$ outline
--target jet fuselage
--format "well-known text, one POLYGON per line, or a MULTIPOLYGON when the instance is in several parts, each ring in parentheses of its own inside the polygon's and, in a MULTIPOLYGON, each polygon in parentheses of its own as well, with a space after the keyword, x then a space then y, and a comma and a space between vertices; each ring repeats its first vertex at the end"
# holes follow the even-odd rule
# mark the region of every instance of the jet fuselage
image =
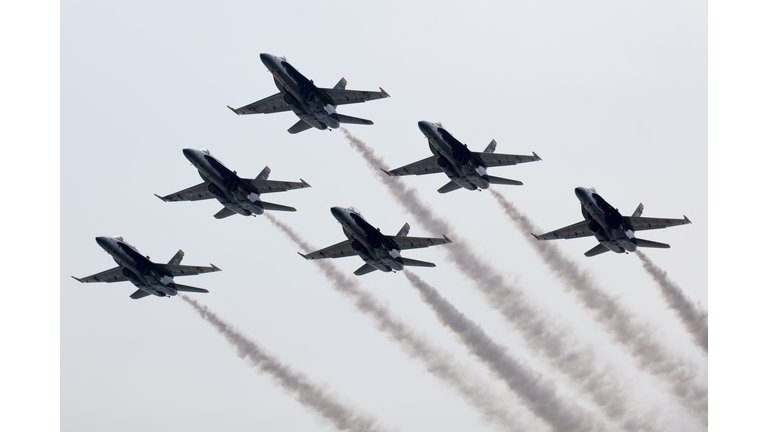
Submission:
POLYGON ((333 215, 342 226, 345 236, 352 241, 352 247, 365 262, 378 270, 386 272, 403 270, 404 265, 400 256, 400 250, 389 242, 379 231, 370 224, 355 210, 351 208, 334 207, 330 209, 333 215))
POLYGON ((114 260, 122 269, 122 274, 132 283, 138 288, 153 295, 161 297, 168 297, 177 295, 178 292, 173 281, 173 276, 163 271, 150 261, 148 257, 141 255, 136 248, 122 240, 122 237, 115 237, 102 236, 96 237, 96 241, 114 260))
POLYGON ((335 106, 328 102, 323 92, 314 85, 313 81, 308 79, 286 61, 284 57, 261 53, 260 59, 274 77, 276 86, 283 96, 284 100, 299 118, 317 129, 324 130, 329 128, 337 129, 340 125, 335 106))
POLYGON ((619 211, 609 204, 592 188, 576 187, 575 193, 581 203, 582 209, 582 214, 589 223, 589 228, 601 244, 610 250, 617 253, 634 252, 637 248, 637 244, 634 238, 634 231, 624 223, 623 218, 619 211))
POLYGON ((206 150, 199 150, 187 148, 183 150, 185 157, 195 166, 203 180, 209 183, 208 189, 223 206, 241 215, 247 216, 252 215, 260 215, 264 213, 264 209, 261 204, 260 195, 239 178, 236 173, 227 168, 206 150))
POLYGON ((490 186, 485 166, 476 158, 468 148, 457 140, 438 124, 426 121, 418 121, 419 128, 428 139, 431 152, 438 158, 438 165, 452 181, 469 190, 486 189, 490 186))

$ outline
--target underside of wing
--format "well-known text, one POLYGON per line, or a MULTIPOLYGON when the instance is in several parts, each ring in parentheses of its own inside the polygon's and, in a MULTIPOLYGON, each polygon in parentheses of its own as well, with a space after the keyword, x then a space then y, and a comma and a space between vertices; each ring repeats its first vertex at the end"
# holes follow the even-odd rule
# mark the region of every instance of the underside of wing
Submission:
POLYGON ((204 182, 203 183, 193 186, 175 193, 170 194, 162 197, 157 195, 160 199, 167 202, 182 201, 192 201, 210 199, 215 198, 215 195, 208 190, 208 183, 204 182))
POLYGON ((352 244, 350 240, 346 240, 339 243, 305 255, 300 253, 305 259, 309 260, 329 258, 338 258, 357 255, 357 252, 352 248, 352 244))
POLYGON ((81 278, 72 277, 82 283, 107 282, 109 283, 114 282, 128 281, 122 274, 122 268, 118 266, 114 268, 89 276, 81 278))
POLYGON ((442 172, 442 170, 438 164, 436 155, 389 171, 385 171, 388 175, 393 176, 418 175, 437 173, 442 172))
POLYGON ((292 182, 272 180, 243 180, 247 182, 260 194, 274 192, 279 192, 296 189, 311 187, 308 183, 303 180, 299 182, 292 182))
POLYGON ((410 237, 384 236, 389 240, 395 243, 400 250, 404 250, 416 248, 423 248, 438 245, 452 243, 451 240, 444 236, 443 238, 430 238, 410 237))
POLYGON ((585 220, 572 225, 540 235, 533 235, 539 240, 566 239, 591 236, 593 235, 588 226, 588 221, 585 220))
POLYGON ((523 155, 518 155, 502 154, 479 152, 473 152, 475 156, 479 157, 483 162, 486 167, 491 167, 511 165, 516 165, 516 164, 541 160, 535 153, 531 156, 523 155))
POLYGON ((164 264, 155 264, 160 268, 169 272, 173 276, 179 276, 194 275, 211 272, 221 271, 221 269, 212 264, 209 266, 174 265, 164 264))
POLYGON ((281 92, 237 109, 229 108, 234 112, 239 115, 281 112, 291 110, 291 107, 285 101, 281 92))
POLYGON ((690 224, 690 221, 685 215, 683 219, 658 218, 638 217, 624 217, 624 221, 628 223, 634 231, 657 229, 686 224, 690 224))
POLYGON ((333 105, 340 105, 357 103, 389 97, 389 96, 384 90, 380 88, 381 91, 377 92, 373 91, 365 91, 341 89, 321 89, 326 95, 333 105))

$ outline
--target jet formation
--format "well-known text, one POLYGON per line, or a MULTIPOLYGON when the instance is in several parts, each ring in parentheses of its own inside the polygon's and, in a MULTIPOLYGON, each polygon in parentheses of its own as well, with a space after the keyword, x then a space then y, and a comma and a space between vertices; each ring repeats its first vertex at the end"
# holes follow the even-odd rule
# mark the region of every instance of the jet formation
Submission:
POLYGON ((238 115, 292 111, 301 119, 287 131, 293 135, 313 127, 322 130, 339 128, 340 123, 372 125, 373 121, 340 114, 336 110, 337 105, 357 103, 390 97, 381 87, 379 92, 369 91, 346 90, 347 81, 343 78, 332 88, 318 88, 313 81, 307 78, 288 62, 284 56, 278 56, 262 53, 260 59, 274 77, 274 81, 279 91, 278 93, 237 109, 227 106, 238 115))
POLYGON ((164 196, 154 195, 166 202, 179 201, 195 201, 215 198, 225 207, 214 215, 218 220, 236 214, 246 216, 263 214, 265 210, 276 211, 296 211, 296 208, 262 201, 260 195, 264 193, 279 192, 311 186, 302 179, 298 182, 292 182, 267 180, 271 171, 267 165, 255 179, 248 179, 240 178, 235 171, 231 171, 226 167, 206 149, 197 150, 188 148, 183 150, 184 155, 197 169, 204 182, 172 194, 164 196))
POLYGON ((657 229, 686 224, 691 224, 690 220, 684 215, 683 219, 655 218, 640 217, 644 208, 642 202, 630 217, 622 216, 618 210, 609 204, 592 188, 577 187, 574 192, 580 201, 582 214, 585 220, 563 228, 540 235, 531 234, 539 240, 567 239, 590 236, 594 236, 600 243, 584 254, 589 257, 611 251, 618 253, 627 253, 636 251, 638 247, 653 248, 670 248, 668 244, 655 242, 634 237, 634 231, 657 229))
POLYGON ((221 269, 212 264, 208 267, 198 266, 180 265, 185 253, 180 249, 167 264, 153 263, 149 258, 144 256, 133 246, 129 244, 120 236, 108 237, 107 236, 96 237, 96 242, 110 255, 119 266, 84 278, 72 277, 82 283, 105 282, 110 283, 114 282, 131 281, 138 289, 129 296, 133 299, 139 299, 151 295, 162 297, 170 297, 182 292, 208 293, 208 290, 175 283, 174 277, 221 271, 221 269))
POLYGON ((385 272, 400 271, 406 266, 435 267, 434 263, 426 262, 402 257, 399 251, 408 249, 421 248, 453 242, 444 235, 443 238, 429 238, 407 237, 410 227, 407 222, 395 236, 384 235, 365 220, 359 210, 353 207, 348 208, 332 207, 331 213, 341 225, 347 240, 308 254, 298 254, 308 260, 331 258, 338 258, 357 255, 362 258, 365 264, 353 273, 359 276, 378 270, 385 272))
POLYGON ((487 168, 492 167, 509 165, 542 160, 535 152, 532 156, 522 155, 494 154, 497 142, 493 139, 483 152, 473 152, 469 150, 467 145, 463 144, 451 135, 439 122, 419 121, 418 126, 427 139, 433 156, 389 171, 381 169, 390 176, 423 175, 444 172, 451 180, 437 191, 442 194, 463 188, 470 190, 478 190, 487 189, 490 184, 523 185, 520 181, 491 176, 487 175, 487 168))

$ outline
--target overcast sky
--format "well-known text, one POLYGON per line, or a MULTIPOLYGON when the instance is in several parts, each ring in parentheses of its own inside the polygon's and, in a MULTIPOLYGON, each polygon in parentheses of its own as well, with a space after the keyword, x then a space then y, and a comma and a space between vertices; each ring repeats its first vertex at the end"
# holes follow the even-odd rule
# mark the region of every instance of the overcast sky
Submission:
MULTIPOLYGON (((258 53, 280 54, 320 87, 332 87, 343 75, 350 89, 374 90, 382 86, 392 98, 338 108, 341 113, 374 120, 373 126, 348 125, 350 133, 366 143, 393 168, 431 155, 416 122, 435 120, 476 152, 496 138, 498 153, 539 154, 541 162, 491 169, 489 174, 524 181, 524 186, 492 186, 547 232, 582 220, 574 187, 591 186, 626 216, 642 201, 646 217, 690 217, 692 225, 642 233, 639 237, 671 244, 671 249, 644 251, 692 299, 708 309, 707 116, 707 9, 701 2, 555 2, 528 4, 391 2, 378 8, 354 2, 322 3, 76 2, 61 5, 61 428, 65 431, 161 429, 208 430, 332 430, 336 429, 280 388, 269 375, 256 373, 216 331, 179 298, 130 300, 131 283, 80 285, 69 276, 86 276, 115 266, 93 237, 119 234, 155 261, 166 262, 180 248, 186 252, 184 264, 217 265, 224 271, 178 281, 211 290, 209 294, 190 294, 280 359, 390 430, 500 430, 375 326, 327 281, 314 263, 302 260, 293 244, 264 217, 215 219, 218 202, 165 203, 155 198, 201 182, 181 151, 184 147, 205 148, 243 177, 254 177, 268 164, 272 180, 307 181, 313 188, 263 196, 264 200, 297 207, 297 213, 271 213, 318 249, 345 239, 329 208, 353 205, 386 234, 394 234, 407 221, 413 236, 433 235, 390 196, 381 179, 349 145, 340 131, 285 132, 298 119, 290 113, 236 117, 225 105, 239 107, 277 92, 258 53)), ((638 368, 638 362, 549 270, 488 192, 436 192, 448 179, 442 175, 403 178, 454 230, 478 258, 524 290, 529 298, 621 374, 634 406, 653 413, 668 430, 703 430, 707 427, 672 394, 669 384, 638 368)), ((696 368, 696 384, 707 388, 707 357, 692 341, 636 255, 606 254, 588 259, 582 254, 597 243, 592 238, 557 242, 557 247, 653 332, 655 341, 696 368)), ((448 261, 447 245, 403 253, 408 257, 437 263, 437 267, 413 270, 513 355, 555 384, 559 393, 613 428, 615 424, 562 373, 531 349, 530 343, 485 300, 473 281, 448 261)), ((403 274, 376 272, 357 279, 362 289, 383 302, 403 321, 449 353, 505 400, 525 430, 547 430, 547 423, 536 417, 439 322, 403 274)), ((349 275, 363 263, 354 257, 332 262, 349 275)))

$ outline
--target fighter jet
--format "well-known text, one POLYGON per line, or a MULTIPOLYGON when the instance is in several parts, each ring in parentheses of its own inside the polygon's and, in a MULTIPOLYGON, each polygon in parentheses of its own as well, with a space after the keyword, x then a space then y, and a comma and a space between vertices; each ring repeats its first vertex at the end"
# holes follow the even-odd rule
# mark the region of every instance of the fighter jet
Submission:
POLYGON ((318 87, 287 62, 285 56, 278 56, 262 53, 260 59, 272 74, 279 93, 237 109, 227 106, 234 112, 239 115, 263 113, 273 113, 291 110, 301 119, 287 131, 293 135, 313 127, 322 130, 330 128, 335 129, 342 123, 372 125, 373 121, 339 114, 335 109, 337 105, 357 103, 388 97, 390 96, 380 87, 380 92, 350 90, 346 90, 347 81, 343 78, 331 89, 318 87))
POLYGON ((569 226, 541 235, 531 234, 539 240, 567 239, 594 235, 600 243, 585 253, 588 258, 608 251, 619 253, 635 252, 638 247, 653 248, 670 248, 668 244, 655 242, 634 237, 634 231, 665 228, 671 226, 690 224, 690 220, 684 215, 683 219, 655 218, 640 217, 644 208, 642 202, 637 208, 631 217, 622 216, 617 209, 608 204, 593 188, 576 187, 575 193, 581 203, 581 210, 585 220, 569 226))
POLYGON ((390 176, 421 175, 443 172, 452 180, 437 191, 440 193, 447 193, 458 189, 462 187, 469 190, 486 189, 492 184, 523 185, 520 181, 491 176, 487 175, 487 168, 542 160, 535 152, 533 156, 517 155, 494 154, 496 147, 496 140, 492 141, 482 153, 471 151, 443 128, 441 123, 437 122, 419 121, 418 126, 428 140, 430 149, 434 156, 389 171, 381 169, 390 176))
POLYGON ((154 195, 166 202, 173 201, 192 201, 216 198, 225 207, 213 216, 219 220, 235 214, 247 216, 251 215, 255 216, 263 214, 265 210, 278 211, 296 211, 296 208, 261 201, 260 195, 264 193, 278 192, 311 186, 302 179, 298 182, 291 182, 267 180, 271 170, 267 165, 254 180, 237 177, 236 171, 231 171, 227 168, 206 149, 197 150, 188 148, 183 150, 184 155, 197 169, 204 182, 172 194, 164 196, 154 195))
POLYGON ((348 239, 342 242, 308 254, 298 253, 307 260, 330 258, 337 258, 358 255, 365 261, 364 265, 353 273, 359 276, 378 270, 386 272, 402 270, 406 266, 435 267, 436 264, 402 257, 399 252, 404 249, 421 248, 453 242, 444 235, 443 238, 429 238, 407 237, 410 227, 407 222, 395 236, 389 236, 381 234, 380 230, 374 227, 363 218, 359 210, 353 207, 347 208, 333 207, 330 212, 341 224, 345 235, 348 239))
POLYGON ((208 267, 179 265, 184 256, 184 252, 180 249, 167 264, 161 264, 150 261, 149 257, 141 255, 135 247, 125 242, 121 236, 110 237, 102 236, 96 238, 96 242, 109 254, 119 266, 84 278, 72 277, 82 283, 101 282, 113 282, 130 281, 139 289, 129 296, 133 299, 140 299, 151 294, 160 297, 168 297, 175 296, 179 292, 190 292, 207 293, 208 290, 175 283, 173 277, 178 276, 194 275, 222 270, 212 264, 208 267))

